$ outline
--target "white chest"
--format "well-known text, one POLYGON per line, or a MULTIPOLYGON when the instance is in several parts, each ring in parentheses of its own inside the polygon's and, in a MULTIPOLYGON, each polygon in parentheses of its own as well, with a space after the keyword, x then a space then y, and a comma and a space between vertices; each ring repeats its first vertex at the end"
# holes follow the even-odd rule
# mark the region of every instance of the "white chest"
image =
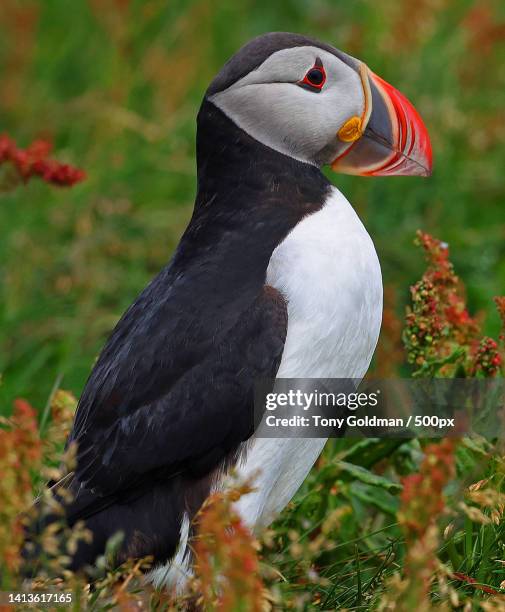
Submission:
MULTIPOLYGON (((378 338, 382 315, 382 283, 380 267, 372 240, 350 204, 338 190, 334 189, 323 208, 301 221, 273 253, 267 272, 267 283, 279 290, 288 301, 288 332, 282 359, 278 374, 278 378, 346 378, 361 379, 368 369, 378 338)), ((286 505, 302 483, 324 446, 325 439, 255 439, 249 451, 240 475, 247 477, 259 472, 255 482, 257 491, 242 498, 238 503, 238 508, 247 523, 251 526, 268 524, 286 505)))
POLYGON ((267 272, 267 282, 279 290, 288 301, 288 333, 278 377, 333 378, 361 378, 367 371, 378 337, 382 314, 382 283, 380 267, 373 243, 356 213, 342 194, 335 189, 323 209, 300 222, 273 253, 267 272))

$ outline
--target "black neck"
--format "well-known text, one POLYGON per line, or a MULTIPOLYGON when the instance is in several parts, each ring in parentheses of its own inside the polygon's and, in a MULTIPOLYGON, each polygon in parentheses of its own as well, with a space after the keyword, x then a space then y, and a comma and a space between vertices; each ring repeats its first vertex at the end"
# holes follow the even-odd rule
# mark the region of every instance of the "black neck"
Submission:
POLYGON ((213 245, 214 256, 218 256, 218 245, 224 246, 222 256, 235 256, 239 259, 255 257, 257 265, 265 269, 273 250, 303 217, 321 208, 329 191, 330 184, 318 168, 277 152, 255 140, 239 128, 208 100, 204 100, 198 116, 197 148, 198 180, 198 189, 193 217, 181 243, 182 250, 190 244, 205 249, 213 245))
MULTIPOLYGON (((277 193, 281 194, 275 200, 286 208, 292 208, 296 216, 302 216, 313 211, 320 203, 320 196, 326 192, 329 184, 318 168, 278 152, 260 143, 234 124, 226 115, 208 100, 204 100, 198 116, 197 145, 198 188, 196 207, 204 206, 213 197, 218 194, 228 200, 228 194, 234 191, 263 194, 269 199, 277 193)), ((238 213, 239 206, 235 205, 238 213)))

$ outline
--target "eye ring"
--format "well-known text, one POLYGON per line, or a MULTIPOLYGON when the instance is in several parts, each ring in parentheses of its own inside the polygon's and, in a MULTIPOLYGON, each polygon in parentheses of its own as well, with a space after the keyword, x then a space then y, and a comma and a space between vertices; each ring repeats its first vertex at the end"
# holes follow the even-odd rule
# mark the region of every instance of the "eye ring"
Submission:
POLYGON ((320 62, 319 57, 313 67, 308 70, 303 79, 298 83, 300 86, 315 92, 319 93, 322 89, 326 81, 326 73, 321 61, 320 62))

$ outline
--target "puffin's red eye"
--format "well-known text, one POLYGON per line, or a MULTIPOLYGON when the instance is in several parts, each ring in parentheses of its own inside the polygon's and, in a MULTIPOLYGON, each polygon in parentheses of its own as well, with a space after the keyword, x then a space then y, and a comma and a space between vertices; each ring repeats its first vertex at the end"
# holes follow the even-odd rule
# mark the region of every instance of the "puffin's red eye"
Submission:
POLYGON ((326 74, 323 66, 319 59, 317 60, 315 65, 307 72, 303 80, 299 82, 299 85, 303 87, 312 91, 320 92, 326 81, 326 74))

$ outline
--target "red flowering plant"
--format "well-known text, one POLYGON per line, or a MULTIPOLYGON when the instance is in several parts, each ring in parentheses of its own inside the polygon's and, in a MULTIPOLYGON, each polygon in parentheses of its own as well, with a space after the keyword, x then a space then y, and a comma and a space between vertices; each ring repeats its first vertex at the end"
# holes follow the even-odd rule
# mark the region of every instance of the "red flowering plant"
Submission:
POLYGON ((195 566, 196 579, 193 588, 200 606, 204 609, 218 609, 224 612, 261 612, 268 604, 268 594, 261 581, 258 554, 259 545, 232 506, 238 499, 252 490, 247 483, 238 487, 222 492, 212 494, 204 504, 196 519, 197 535, 193 543, 196 561, 195 566))
MULTIPOLYGON (((60 479, 72 460, 72 452, 65 453, 62 466, 62 446, 71 423, 77 402, 71 393, 57 390, 48 405, 50 418, 42 438, 39 431, 44 417, 25 399, 16 399, 11 417, 0 417, 0 589, 12 591, 59 591, 72 592, 75 606, 80 609, 117 609, 131 610, 150 609, 160 599, 149 589, 139 589, 144 579, 143 573, 150 560, 132 560, 113 571, 107 571, 106 556, 97 560, 97 579, 91 592, 86 576, 72 573, 68 568, 68 564, 80 541, 89 542, 91 535, 80 521, 70 528, 59 522, 52 523, 25 542, 25 529, 39 513, 34 511, 34 500, 42 483, 60 479), (34 565, 29 560, 33 553, 34 565), (23 577, 32 573, 32 578, 23 577), (56 463, 61 469, 52 466, 56 463)), ((53 513, 59 513, 62 509, 43 486, 39 499, 53 513)), ((111 542, 107 545, 110 550, 115 542, 111 542)))
MULTIPOLYGON (((482 439, 452 439, 424 446, 424 458, 418 471, 402 478, 401 504, 397 517, 405 538, 404 568, 389 579, 387 593, 381 598, 380 610, 431 610, 449 606, 458 607, 480 592, 481 597, 494 596, 481 604, 482 609, 504 609, 505 601, 499 589, 505 585, 496 579, 490 542, 501 537, 505 502, 502 452, 498 446, 482 439), (442 539, 439 525, 444 516, 448 522, 442 539)), ((482 334, 479 321, 468 313, 463 285, 455 273, 446 244, 423 232, 417 232, 416 244, 424 249, 428 265, 421 279, 411 287, 411 304, 407 309, 403 340, 408 353, 408 359, 416 368, 413 376, 462 377, 497 377, 503 373, 503 330, 498 342, 482 334)), ((496 297, 495 302, 505 330, 505 297, 496 297)))
POLYGON ((8 136, 3 133, 0 137, 0 166, 8 164, 11 171, 7 182, 10 187, 21 181, 26 183, 33 177, 38 177, 48 183, 59 186, 72 186, 85 178, 84 171, 65 163, 61 163, 51 158, 52 144, 45 140, 35 140, 26 149, 18 148, 15 142, 8 136))
MULTIPOLYGON (((407 311, 403 340, 408 354, 408 361, 417 367, 414 376, 432 376, 436 374, 448 377, 458 376, 493 377, 502 373, 503 358, 497 342, 491 338, 481 335, 479 321, 470 315, 467 308, 463 285, 455 272, 449 257, 448 244, 418 230, 416 244, 423 248, 429 265, 421 279, 411 287, 411 304, 407 311)), ((501 316, 505 321, 505 297, 495 299, 501 316)))
POLYGON ((0 497, 2 501, 0 505, 0 557, 3 561, 8 572, 15 573, 19 570, 21 560, 20 551, 23 540, 23 525, 20 519, 20 512, 25 510, 31 503, 33 498, 32 483, 32 474, 40 470, 42 457, 42 443, 38 434, 37 414, 28 402, 19 398, 15 403, 13 416, 9 419, 5 418, 0 418, 0 465, 2 469, 0 481, 0 497))
POLYGON ((403 488, 400 509, 396 516, 405 536, 406 552, 402 575, 394 574, 388 583, 390 587, 381 601, 381 609, 412 610, 427 611, 433 609, 430 593, 432 583, 438 575, 439 565, 437 554, 439 539, 437 520, 444 514, 449 512, 444 494, 444 488, 455 475, 455 456, 456 440, 447 439, 438 444, 431 444, 425 448, 425 455, 418 472, 407 476, 402 479, 403 488))

